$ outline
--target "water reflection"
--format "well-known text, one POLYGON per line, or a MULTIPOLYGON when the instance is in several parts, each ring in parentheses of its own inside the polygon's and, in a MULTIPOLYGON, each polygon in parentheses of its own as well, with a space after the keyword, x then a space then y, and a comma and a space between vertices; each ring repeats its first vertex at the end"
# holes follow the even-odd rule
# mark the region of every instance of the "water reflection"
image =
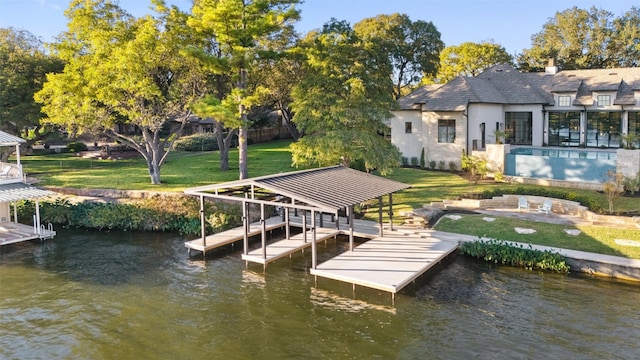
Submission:
MULTIPOLYGON (((0 253, 0 359, 110 359, 313 358, 324 359, 419 358, 442 359, 493 358, 507 359, 558 358, 600 359, 605 358, 634 358, 639 354, 640 320, 636 309, 640 299, 640 288, 635 284, 490 266, 484 263, 457 258, 397 297, 393 307, 389 294, 358 289, 354 299, 351 285, 330 281, 317 282, 308 272, 310 256, 298 254, 270 265, 264 273, 262 267, 246 267, 239 255, 239 249, 208 255, 206 260, 190 260, 186 253, 181 236, 168 234, 93 233, 63 230, 55 240, 2 247, 0 253)), ((341 239, 322 247, 321 257, 326 258, 347 249, 341 239)))

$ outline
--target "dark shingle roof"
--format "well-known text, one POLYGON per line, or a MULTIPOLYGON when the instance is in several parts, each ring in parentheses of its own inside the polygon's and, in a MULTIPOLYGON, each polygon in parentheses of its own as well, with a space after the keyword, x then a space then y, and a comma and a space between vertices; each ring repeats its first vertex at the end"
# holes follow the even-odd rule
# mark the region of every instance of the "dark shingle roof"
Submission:
POLYGON ((597 69, 561 71, 555 74, 539 73, 521 73, 507 65, 496 65, 486 70, 476 77, 459 77, 443 85, 435 91, 428 91, 424 90, 413 92, 410 99, 401 98, 398 103, 424 104, 422 109, 430 111, 463 111, 469 103, 528 104, 554 105, 554 93, 576 93, 575 105, 593 105, 593 91, 618 91, 614 105, 635 105, 634 91, 640 91, 640 68, 597 69))
POLYGON ((429 95, 439 89, 444 84, 432 84, 423 86, 415 90, 409 94, 399 99, 398 102, 399 108, 402 110, 411 110, 416 109, 420 109, 420 106, 429 95))

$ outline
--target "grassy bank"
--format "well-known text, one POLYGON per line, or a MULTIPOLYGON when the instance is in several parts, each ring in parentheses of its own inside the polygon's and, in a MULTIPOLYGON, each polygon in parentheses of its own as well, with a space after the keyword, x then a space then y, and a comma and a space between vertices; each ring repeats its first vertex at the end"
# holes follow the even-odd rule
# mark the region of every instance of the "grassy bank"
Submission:
POLYGON ((461 219, 455 220, 444 216, 435 227, 436 230, 472 235, 508 241, 513 241, 538 245, 556 247, 630 258, 640 259, 640 247, 620 245, 615 239, 622 239, 633 240, 640 239, 640 230, 622 229, 598 226, 578 225, 573 226, 530 221, 505 217, 490 216, 495 221, 489 222, 484 220, 488 215, 462 215, 461 219), (536 230, 531 234, 519 234, 515 231, 516 227, 536 230), (580 230, 580 234, 576 236, 567 234, 564 229, 571 229, 580 230))
MULTIPOLYGON (((39 185, 78 188, 105 188, 131 190, 178 191, 191 187, 238 179, 238 150, 232 150, 229 158, 231 170, 223 172, 219 170, 219 152, 172 152, 162 170, 162 185, 151 185, 144 160, 140 158, 120 160, 108 160, 86 159, 69 154, 58 154, 42 156, 26 156, 22 158, 25 172, 31 177, 36 177, 41 181, 39 185)), ((640 248, 621 247, 615 244, 615 239, 640 239, 640 233, 597 227, 580 227, 582 234, 576 237, 566 237, 561 228, 556 229, 555 225, 530 222, 509 218, 499 219, 494 223, 487 223, 480 219, 470 216, 455 224, 442 222, 440 230, 490 237, 498 239, 524 242, 615 255, 640 258, 640 248), (514 227, 536 228, 538 236, 522 235, 513 232, 514 227)), ((394 214, 424 206, 432 202, 457 198, 464 194, 495 190, 522 189, 540 190, 551 188, 531 185, 484 182, 474 186, 464 178, 455 173, 404 168, 394 170, 389 178, 412 185, 410 189, 394 194, 394 214)), ((249 146, 249 175, 253 177, 297 170, 291 167, 291 155, 289 151, 289 140, 249 146)), ((615 202, 615 209, 621 211, 638 210, 637 197, 622 197, 615 202)), ((604 194, 593 191, 579 190, 580 194, 606 208, 607 202, 604 194)), ((377 219, 377 209, 374 205, 366 216, 371 219, 377 219)), ((579 191, 568 189, 557 189, 566 192, 579 191)))

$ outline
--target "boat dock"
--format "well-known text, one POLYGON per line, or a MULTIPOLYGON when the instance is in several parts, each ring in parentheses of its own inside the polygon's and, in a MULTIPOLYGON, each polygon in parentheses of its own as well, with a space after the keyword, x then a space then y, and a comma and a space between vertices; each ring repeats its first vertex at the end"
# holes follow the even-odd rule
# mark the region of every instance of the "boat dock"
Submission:
POLYGON ((391 234, 369 240, 350 251, 341 254, 320 264, 314 269, 309 270, 313 275, 389 292, 394 294, 415 280, 458 248, 458 243, 439 239, 432 236, 391 234))
MULTIPOLYGON (((350 250, 320 264, 309 270, 312 275, 388 292, 394 294, 418 278, 457 249, 459 244, 449 236, 439 236, 438 232, 419 229, 397 229, 393 231, 387 229, 382 237, 379 236, 379 223, 363 220, 353 220, 353 235, 370 239, 350 250)), ((247 251, 240 257, 246 261, 265 265, 308 248, 312 246, 313 230, 309 226, 309 219, 305 219, 307 223, 307 231, 267 243, 263 246, 247 251)), ((205 248, 200 238, 184 243, 191 250, 206 251, 242 240, 244 236, 243 226, 208 236, 205 248)), ((325 241, 340 235, 350 235, 351 227, 346 224, 346 218, 338 218, 339 224, 334 221, 335 217, 324 215, 322 219, 322 227, 316 227, 316 243, 325 241)), ((267 218, 265 227, 268 231, 286 227, 286 223, 279 217, 267 218)), ((302 217, 290 215, 289 226, 302 228, 302 217)), ((250 236, 260 235, 261 231, 260 221, 251 224, 250 236)))
POLYGON ((31 226, 13 222, 0 222, 0 245, 6 245, 34 239, 44 239, 54 237, 56 234, 52 227, 40 229, 40 233, 37 232, 37 229, 31 226))
POLYGON ((321 168, 269 175, 185 189, 185 193, 200 197, 201 238, 186 243, 187 248, 202 252, 243 239, 242 260, 259 263, 264 265, 307 248, 311 248, 311 274, 382 290, 395 294, 455 250, 459 244, 423 234, 421 229, 394 229, 393 218, 393 193, 409 188, 407 184, 341 166, 321 168), (243 226, 226 232, 205 236, 205 199, 238 203, 241 207, 243 226), (338 235, 346 235, 349 239, 349 247, 346 252, 319 265, 317 243, 338 235), (355 206, 365 204, 377 206, 377 222, 355 219, 355 206), (284 227, 284 237, 267 239, 267 230, 284 227), (250 248, 249 237, 259 235, 261 244, 259 248, 250 248), (261 221, 249 224, 251 214, 259 211, 261 221), (372 239, 356 247, 354 237, 362 237, 372 239), (270 217, 266 214, 274 209, 281 213, 276 217, 270 217), (302 228, 300 233, 290 231, 292 227, 302 228), (389 221, 386 227, 383 220, 389 221))

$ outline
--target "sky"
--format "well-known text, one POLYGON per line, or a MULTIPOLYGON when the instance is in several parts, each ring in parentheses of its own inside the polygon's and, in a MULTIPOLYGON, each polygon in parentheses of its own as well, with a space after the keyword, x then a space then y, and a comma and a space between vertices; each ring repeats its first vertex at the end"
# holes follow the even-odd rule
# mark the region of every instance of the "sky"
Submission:
MULTIPOLYGON (((446 46, 458 45, 464 42, 476 42, 491 41, 503 46, 510 54, 515 55, 531 47, 531 36, 541 31, 544 24, 557 13, 576 6, 586 10, 593 6, 610 11, 618 18, 633 6, 639 6, 637 0, 307 0, 299 6, 302 18, 296 25, 297 32, 304 34, 310 30, 317 29, 332 18, 348 21, 352 25, 367 17, 373 17, 380 14, 405 13, 413 20, 431 21, 441 34, 441 38, 446 46)), ((66 29, 67 19, 63 16, 70 0, 0 0, 0 28, 12 27, 26 30, 47 42, 53 41, 55 36, 66 29)), ((119 0, 120 6, 135 16, 140 16, 149 13, 150 0, 119 0)), ((169 4, 174 4, 186 11, 190 9, 191 0, 165 0, 169 4)))

